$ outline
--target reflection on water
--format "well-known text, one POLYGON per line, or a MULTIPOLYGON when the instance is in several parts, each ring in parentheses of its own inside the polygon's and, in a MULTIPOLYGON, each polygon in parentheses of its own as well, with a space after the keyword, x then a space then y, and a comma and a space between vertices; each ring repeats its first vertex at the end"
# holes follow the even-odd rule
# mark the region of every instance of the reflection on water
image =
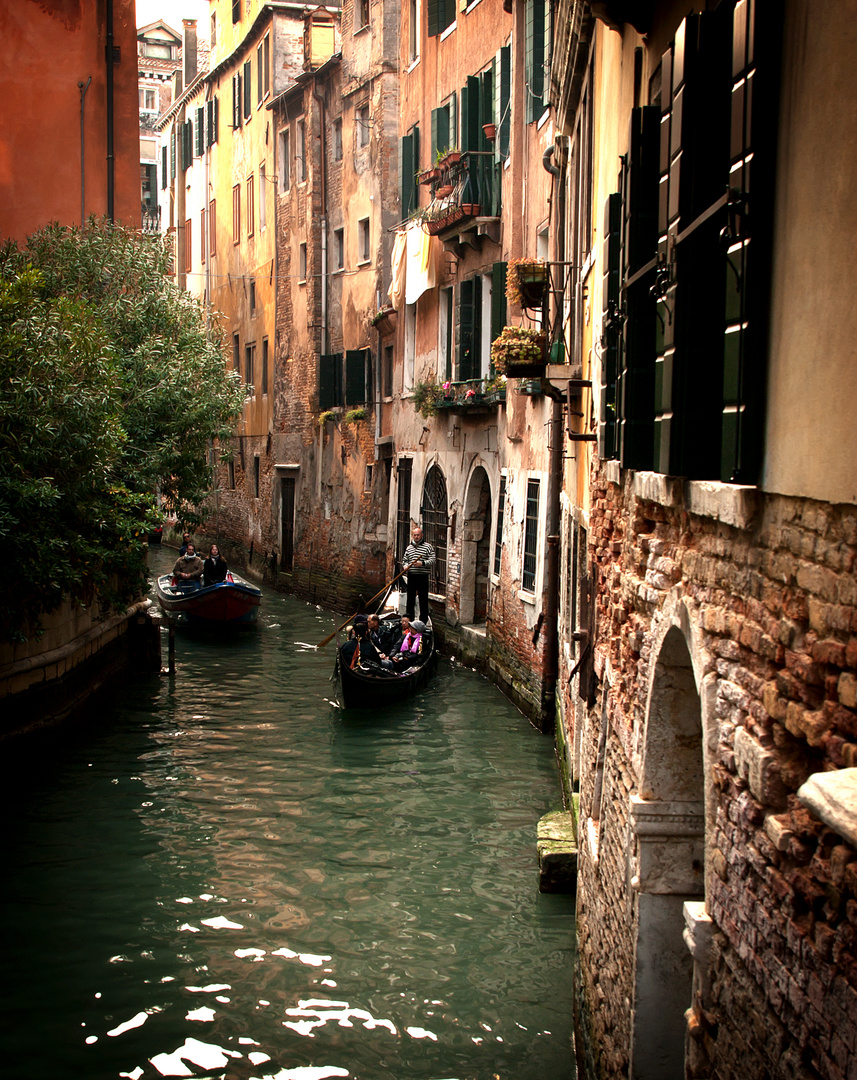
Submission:
MULTIPOLYGON (((309 648, 335 626, 332 616, 282 595, 265 592, 259 629, 225 640, 177 635, 177 677, 134 681, 98 704, 86 729, 7 780, 3 863, 7 886, 0 900, 5 979, 0 997, 6 1027, 0 1073, 11 1078, 211 1076, 255 1080, 493 1080, 562 1080, 573 1077, 570 1028, 572 913, 570 900, 537 892, 536 819, 559 803, 552 747, 484 679, 444 661, 429 693, 376 715, 345 713, 332 704, 332 651, 309 648)), ((153 573, 174 553, 154 553, 153 573)))

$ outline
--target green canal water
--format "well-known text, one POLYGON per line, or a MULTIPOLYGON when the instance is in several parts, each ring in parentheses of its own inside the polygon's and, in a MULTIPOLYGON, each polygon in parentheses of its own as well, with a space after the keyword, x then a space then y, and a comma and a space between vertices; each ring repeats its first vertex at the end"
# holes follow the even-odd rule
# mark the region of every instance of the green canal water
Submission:
MULTIPOLYGON (((483 678, 444 659, 428 693, 376 715, 344 712, 334 705, 333 648, 313 649, 337 624, 332 614, 268 590, 257 629, 223 641, 177 634, 177 676, 131 680, 100 698, 87 724, 71 737, 54 738, 4 772, 1 911, 2 961, 0 1075, 18 1080, 182 1076, 295 1080, 570 1080, 574 1075, 571 1041, 572 904, 569 898, 538 894, 535 824, 560 798, 551 738, 541 735, 483 678)), ((176 552, 152 550, 152 572, 172 564, 176 552)))

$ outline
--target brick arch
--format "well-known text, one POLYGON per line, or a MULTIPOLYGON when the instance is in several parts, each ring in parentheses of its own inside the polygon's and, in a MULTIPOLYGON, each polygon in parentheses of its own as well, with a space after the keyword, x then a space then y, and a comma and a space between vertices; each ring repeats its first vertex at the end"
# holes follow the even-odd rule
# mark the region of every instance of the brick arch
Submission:
POLYGON ((662 612, 652 636, 652 657, 642 738, 639 793, 631 798, 634 872, 632 884, 638 894, 634 967, 634 991, 631 1074, 637 1080, 684 1080, 687 1013, 692 1008, 701 955, 693 952, 711 924, 705 913, 705 853, 708 834, 706 806, 713 803, 707 780, 713 712, 714 673, 711 659, 703 646, 695 611, 682 596, 674 596, 662 612))

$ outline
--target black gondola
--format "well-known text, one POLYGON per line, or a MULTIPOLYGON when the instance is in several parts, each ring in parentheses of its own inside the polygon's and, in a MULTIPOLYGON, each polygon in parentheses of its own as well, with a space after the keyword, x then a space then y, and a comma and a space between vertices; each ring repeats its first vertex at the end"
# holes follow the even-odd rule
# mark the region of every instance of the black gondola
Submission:
MULTIPOLYGON (((341 645, 337 649, 334 673, 340 681, 343 708, 352 709, 385 707, 409 696, 425 687, 434 673, 437 665, 437 655, 430 619, 423 639, 425 643, 424 651, 413 668, 403 672, 389 672, 374 666, 362 665, 354 669, 341 661, 341 645)), ((400 622, 400 617, 394 611, 380 615, 382 625, 394 627, 400 622)))

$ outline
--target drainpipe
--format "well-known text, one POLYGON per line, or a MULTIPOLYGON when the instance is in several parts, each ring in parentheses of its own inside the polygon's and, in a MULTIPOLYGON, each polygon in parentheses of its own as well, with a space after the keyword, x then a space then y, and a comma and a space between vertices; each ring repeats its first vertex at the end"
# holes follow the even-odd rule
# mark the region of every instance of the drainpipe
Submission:
POLYGON ((326 180, 327 176, 326 161, 326 147, 325 106, 323 97, 317 92, 317 83, 313 81, 313 98, 318 104, 320 116, 321 143, 320 150, 321 231, 321 354, 327 353, 328 335, 327 317, 328 297, 327 262, 327 219, 326 180))
POLYGON ((92 80, 91 75, 85 84, 79 81, 78 86, 80 93, 80 148, 81 170, 81 227, 83 227, 85 222, 85 121, 84 117, 85 111, 85 97, 92 80))
MULTIPOLYGON (((545 655, 542 700, 542 731, 552 729, 556 722, 557 683, 559 672, 559 627, 560 555, 560 502, 563 474, 563 443, 564 437, 563 410, 564 394, 546 382, 544 386, 546 394, 551 397, 551 417, 549 431, 549 468, 546 521, 547 543, 545 615, 545 655)), ((543 154, 542 165, 554 178, 555 184, 559 189, 556 252, 556 260, 562 265, 565 249, 565 195, 562 177, 563 170, 552 160, 556 146, 552 144, 543 154)))
POLYGON ((113 0, 107 0, 106 7, 106 109, 107 141, 107 217, 112 224, 115 220, 114 211, 114 143, 113 120, 114 98, 113 63, 114 45, 113 20, 113 0))

